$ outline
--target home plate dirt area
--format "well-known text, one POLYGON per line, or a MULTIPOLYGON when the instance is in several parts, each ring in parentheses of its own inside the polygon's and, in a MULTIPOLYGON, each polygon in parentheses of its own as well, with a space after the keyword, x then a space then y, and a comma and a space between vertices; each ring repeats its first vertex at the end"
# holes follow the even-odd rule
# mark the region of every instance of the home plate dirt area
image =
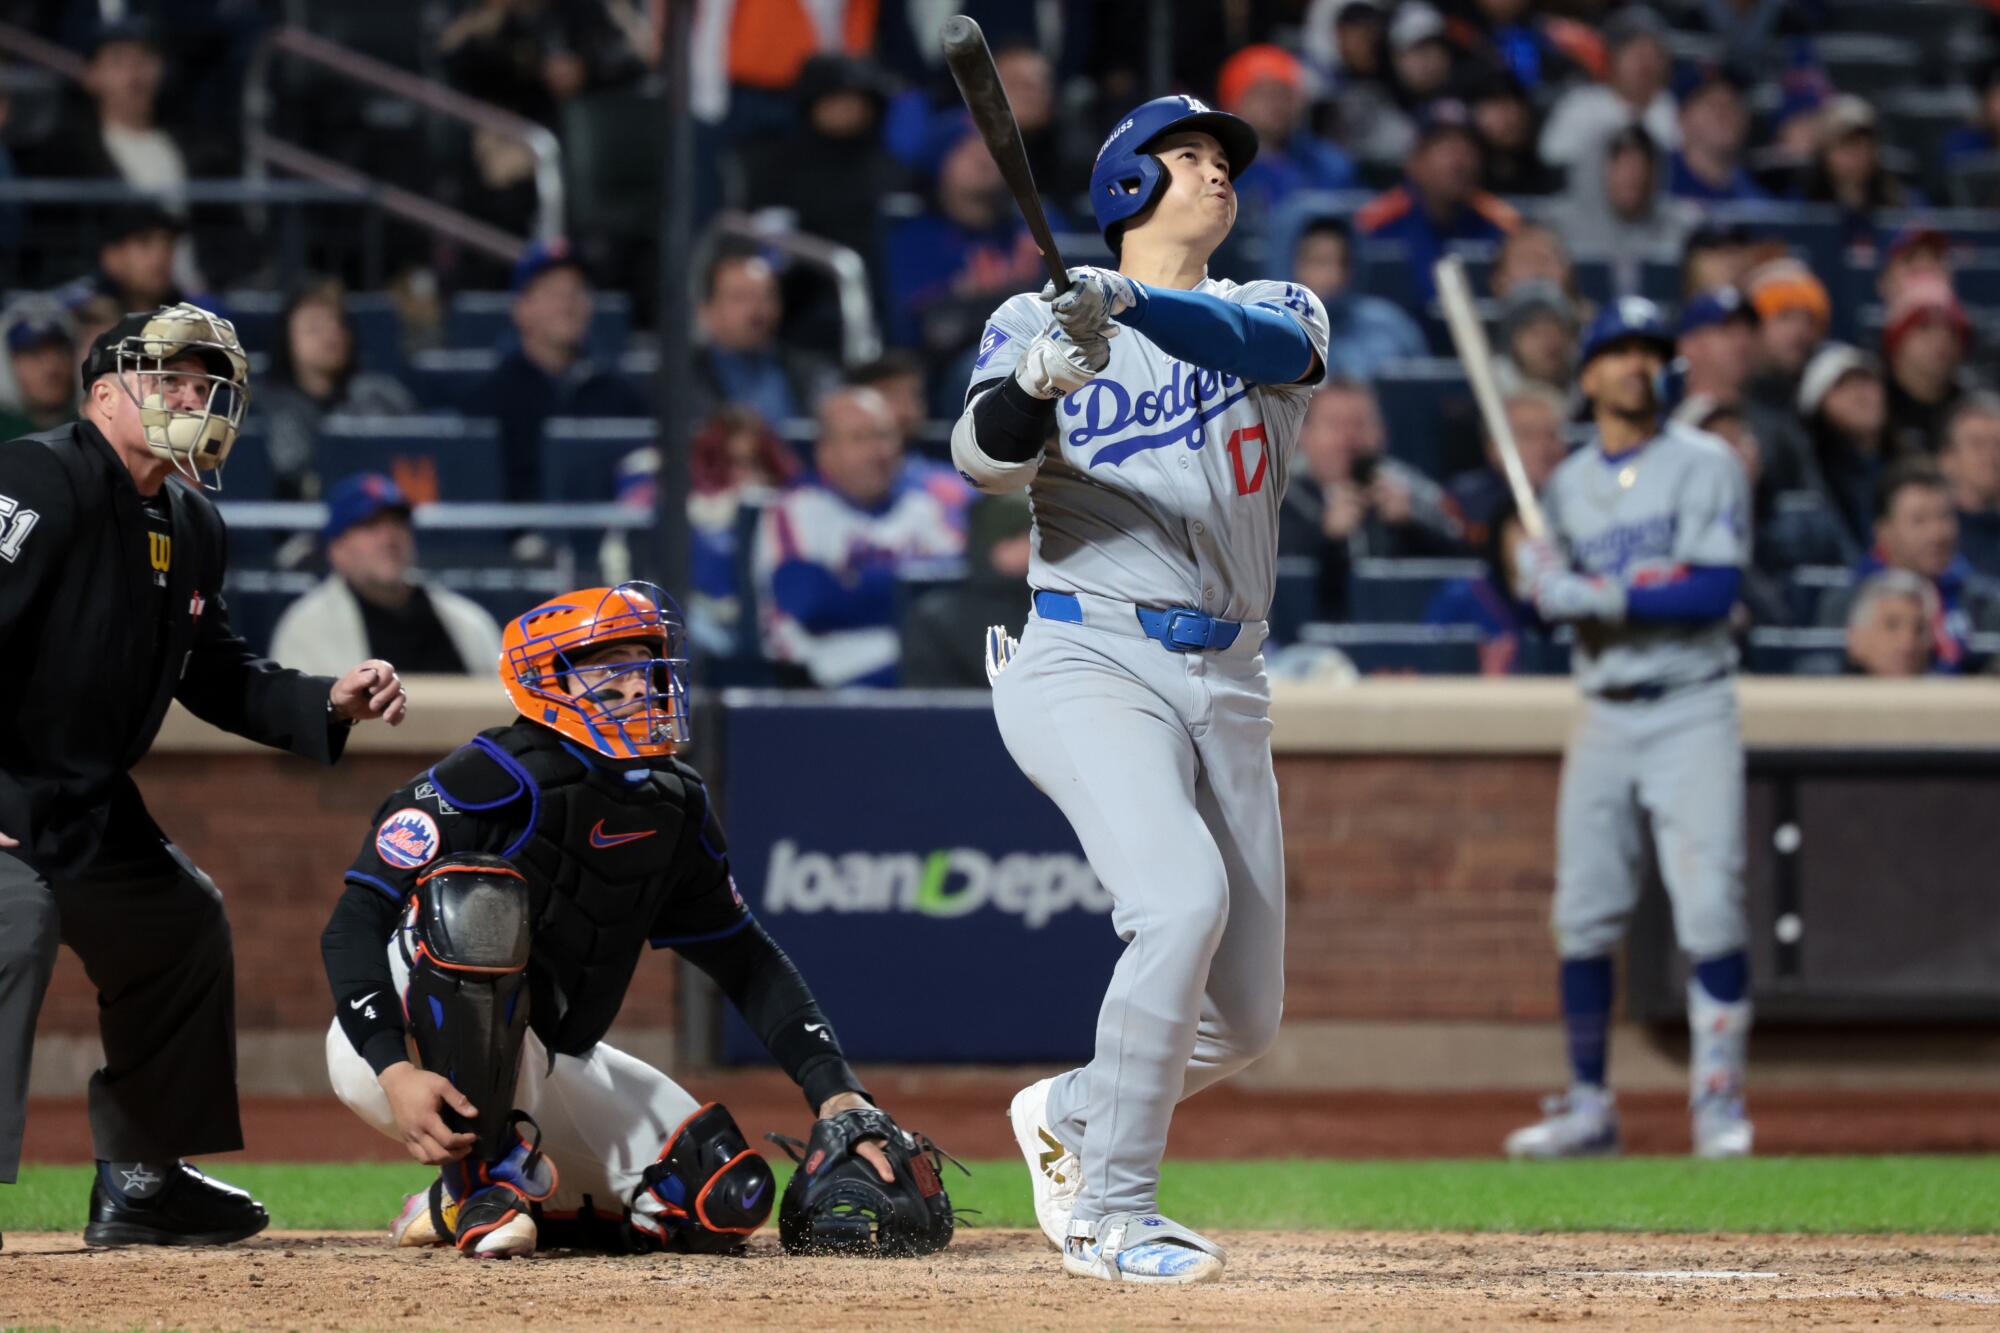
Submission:
POLYGON ((1222 1232, 1231 1260, 1224 1280, 1197 1288, 1118 1287, 1065 1277, 1038 1233, 967 1229, 946 1253, 919 1261, 788 1260, 766 1234, 742 1258, 602 1257, 553 1253, 510 1263, 470 1262, 451 1252, 390 1250, 380 1234, 280 1232, 228 1250, 86 1250, 73 1232, 8 1234, 0 1261, 0 1325, 61 1328, 396 1329, 487 1327, 542 1329, 935 1328, 1363 1328, 1540 1327, 1571 1322, 1593 1329, 1787 1325, 1795 1327, 1993 1326, 2000 1321, 2000 1237, 1955 1238, 1222 1232))

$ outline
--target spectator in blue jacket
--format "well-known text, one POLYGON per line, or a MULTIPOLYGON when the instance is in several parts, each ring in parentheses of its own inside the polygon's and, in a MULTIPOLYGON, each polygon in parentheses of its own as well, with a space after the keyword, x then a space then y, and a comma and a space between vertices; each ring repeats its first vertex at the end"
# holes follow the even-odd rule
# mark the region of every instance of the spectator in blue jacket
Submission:
POLYGON ((1415 298, 1424 304, 1435 298, 1432 265, 1453 245, 1470 242, 1497 244, 1518 225, 1519 215, 1512 207, 1480 187, 1481 149, 1462 104, 1447 101, 1433 104, 1426 113, 1418 141, 1407 164, 1405 182, 1371 200, 1356 216, 1356 232, 1371 239, 1400 242, 1406 248, 1415 298))
POLYGON ((519 339, 493 372, 475 385, 463 406, 469 415, 498 419, 504 499, 532 502, 545 496, 540 456, 543 425, 552 416, 609 417, 650 415, 650 406, 637 388, 611 368, 598 368, 584 354, 593 311, 594 291, 580 260, 565 241, 530 245, 514 266, 512 317, 519 339))
POLYGON ((1330 329, 1326 359, 1331 377, 1369 379, 1391 362, 1430 355, 1423 329, 1405 311, 1387 300, 1355 290, 1352 238, 1348 224, 1341 218, 1327 217, 1308 222, 1293 246, 1292 279, 1317 294, 1326 308, 1330 329))
POLYGON ((1939 595, 1931 632, 1936 646, 1935 673, 1960 674, 1980 668, 1969 647, 1970 635, 2000 630, 2000 584, 1977 573, 1959 550, 1957 521, 1946 482, 1927 458, 1904 459, 1884 470, 1875 493, 1874 548, 1855 565, 1849 588, 1822 599, 1818 617, 1823 625, 1844 626, 1857 590, 1868 578, 1884 569, 1904 569, 1929 581, 1939 595))
POLYGON ((1236 189, 1246 216, 1260 223, 1294 194, 1308 190, 1337 190, 1353 187, 1357 176, 1353 161, 1340 148, 1314 135, 1306 124, 1305 70, 1297 57, 1273 44, 1257 44, 1240 49, 1223 64, 1218 75, 1218 99, 1223 110, 1242 117, 1258 132, 1258 155, 1236 180, 1236 189))
POLYGON ((2000 61, 1992 61, 1981 70, 1976 85, 1979 98, 1974 123, 1954 130, 1945 138, 1942 149, 1944 166, 1947 170, 1972 160, 2000 153, 2000 61))
POLYGON ((1669 161, 1669 190, 1673 195, 1705 205, 1758 201, 1768 196, 1752 179, 1743 162, 1751 119, 1737 75, 1721 65, 1706 65, 1698 68, 1681 81, 1679 119, 1681 145, 1669 161))
POLYGON ((1938 464, 1950 490, 1958 522, 1960 549, 1975 569, 1985 576, 2000 578, 2000 396, 1984 390, 1971 393, 1960 400, 1946 421, 1938 464))

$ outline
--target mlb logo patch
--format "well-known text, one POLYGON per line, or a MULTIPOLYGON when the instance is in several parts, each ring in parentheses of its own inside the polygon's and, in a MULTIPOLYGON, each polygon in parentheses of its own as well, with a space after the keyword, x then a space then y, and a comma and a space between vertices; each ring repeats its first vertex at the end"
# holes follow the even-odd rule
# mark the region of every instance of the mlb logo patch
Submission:
POLYGON ((425 811, 410 806, 386 818, 378 829, 375 844, 381 859, 389 865, 401 869, 415 869, 437 856, 441 843, 440 832, 434 819, 425 811))
POLYGON ((975 370, 984 368, 995 352, 1010 339, 1010 335, 998 327, 990 324, 985 329, 974 365, 975 370))

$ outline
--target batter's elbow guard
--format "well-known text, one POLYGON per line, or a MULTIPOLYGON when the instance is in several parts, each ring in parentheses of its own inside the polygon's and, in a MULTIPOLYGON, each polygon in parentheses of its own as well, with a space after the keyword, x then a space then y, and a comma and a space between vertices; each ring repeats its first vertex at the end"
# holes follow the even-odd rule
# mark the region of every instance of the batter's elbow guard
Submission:
POLYGON ((1039 449, 1024 461, 1008 461, 990 456, 978 443, 974 411, 984 394, 969 403, 955 424, 951 436, 952 460, 961 477, 976 489, 986 494, 1003 494, 1024 489, 1032 482, 1040 467, 1042 455, 1039 449))
POLYGON ((750 1148, 731 1114, 717 1102, 698 1107, 670 1136, 658 1159, 646 1169, 632 1199, 630 1214, 632 1226, 667 1248, 699 1253, 726 1253, 739 1249, 770 1214, 776 1193, 773 1173, 761 1154, 750 1148))

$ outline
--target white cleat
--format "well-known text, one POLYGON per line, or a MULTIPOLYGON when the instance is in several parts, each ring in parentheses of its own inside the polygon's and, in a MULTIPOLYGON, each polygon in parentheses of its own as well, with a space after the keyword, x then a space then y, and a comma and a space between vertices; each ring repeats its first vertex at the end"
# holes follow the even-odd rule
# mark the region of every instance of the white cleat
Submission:
POLYGON ((530 1257, 535 1253, 538 1240, 538 1230, 532 1217, 524 1210, 499 1225, 469 1241, 461 1241, 459 1248, 468 1257, 483 1259, 509 1259, 530 1257))
MULTIPOLYGON (((400 1211, 391 1224, 391 1238, 396 1247, 427 1247, 449 1244, 448 1238, 437 1231, 431 1211, 431 1189, 427 1188, 408 1195, 400 1211)), ((446 1204, 455 1212, 455 1205, 446 1204)))
POLYGON ((1030 1174, 1036 1218, 1044 1234, 1055 1249, 1063 1249, 1080 1184, 1080 1162, 1076 1154, 1061 1142, 1048 1122, 1047 1103, 1053 1079, 1043 1079, 1019 1091, 1010 1103, 1009 1116, 1017 1144, 1026 1161, 1030 1174))
POLYGON ((1564 1094, 1546 1098, 1542 1105, 1544 1118, 1536 1124, 1517 1130, 1506 1138, 1504 1149, 1509 1158, 1537 1160, 1616 1155, 1621 1149, 1614 1099, 1606 1089, 1578 1084, 1564 1094))
POLYGON ((1072 1221, 1063 1251, 1063 1269, 1071 1276, 1130 1283, 1186 1285, 1214 1280, 1222 1274, 1226 1256, 1221 1246, 1158 1214, 1114 1213, 1094 1222, 1072 1221))
POLYGON ((1751 1155, 1754 1137, 1753 1124, 1747 1117, 1740 1096, 1703 1097, 1693 1108, 1693 1153, 1697 1158, 1714 1159, 1743 1158, 1751 1155))

